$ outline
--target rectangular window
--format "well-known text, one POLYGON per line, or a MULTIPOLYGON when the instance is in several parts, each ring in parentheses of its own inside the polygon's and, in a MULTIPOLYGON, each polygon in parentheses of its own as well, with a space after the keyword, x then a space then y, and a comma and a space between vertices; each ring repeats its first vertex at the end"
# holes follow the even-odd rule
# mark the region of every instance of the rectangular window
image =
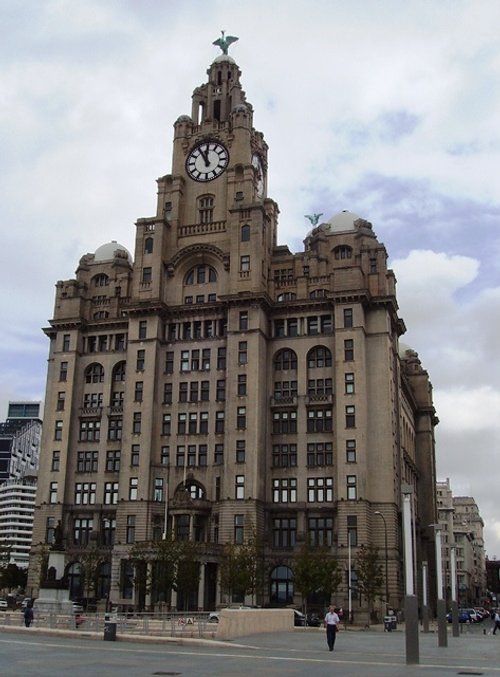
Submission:
POLYGON ((129 500, 132 501, 136 501, 138 496, 138 478, 136 477, 132 477, 129 481, 129 500))
POLYGON ((97 472, 98 468, 98 451, 79 451, 77 454, 77 472, 83 472, 88 473, 97 472))
POLYGON ((112 392, 111 401, 111 407, 116 408, 122 408, 123 406, 124 395, 124 391, 114 391, 112 392))
POLYGON ((331 335, 333 326, 332 319, 331 315, 323 315, 321 316, 320 317, 320 322, 321 334, 325 335, 331 335))
POLYGON ((91 441, 95 442, 100 440, 100 420, 81 420, 80 423, 79 438, 80 442, 91 441))
POLYGON ((294 337, 298 336, 298 319, 296 318, 291 318, 287 319, 287 335, 290 337, 294 337))
POLYGON ((191 351, 191 370, 194 371, 198 371, 200 368, 200 351, 197 349, 195 349, 191 351))
POLYGON ((58 392, 57 399, 56 407, 56 411, 63 411, 65 407, 65 391, 60 391, 62 392, 58 392))
POLYGON ((355 440, 349 439, 351 440, 346 440, 346 462, 349 463, 355 463, 356 461, 356 440, 355 440))
POLYGON ((188 400, 188 382, 180 382, 179 385, 179 402, 187 402, 188 400))
POLYGON ((166 354, 165 361, 165 373, 169 373, 169 374, 173 373, 174 369, 174 352, 169 350, 166 354))
POLYGON ((108 440, 112 441, 117 440, 122 440, 122 428, 123 422, 122 417, 110 417, 109 419, 108 436, 108 440))
POLYGON ((138 337, 140 339, 145 339, 147 336, 147 320, 141 320, 140 322, 139 320, 138 337))
POLYGON ((239 500, 243 500, 245 497, 245 477, 242 475, 236 475, 235 480, 235 499, 239 500))
POLYGON ((345 407, 346 428, 354 428, 355 426, 355 407, 354 405, 350 405, 345 407))
POLYGON ((94 505, 96 501, 96 482, 78 482, 75 484, 75 488, 74 503, 77 505, 94 505))
POLYGON ((63 360, 60 364, 59 377, 59 381, 61 382, 65 382, 67 381, 68 369, 68 362, 63 360))
POLYGON ((62 440, 63 428, 63 421, 61 420, 56 420, 55 425, 54 436, 54 440, 58 441, 62 440))
POLYGON ((308 536, 309 544, 313 547, 330 547, 333 543, 333 519, 328 517, 310 517, 307 522, 308 530, 308 536))
POLYGON ((114 516, 110 516, 104 515, 102 519, 101 530, 102 544, 106 546, 110 546, 114 545, 115 541, 116 527, 116 520, 114 516))
POLYGON ((180 364, 180 368, 181 372, 188 371, 189 371, 190 357, 189 351, 184 349, 181 353, 180 364))
POLYGON ((272 463, 273 467, 297 467, 297 444, 278 444, 272 446, 272 463))
POLYGON ((320 477, 318 478, 308 478, 307 480, 308 502, 316 502, 320 503, 329 502, 333 502, 333 478, 329 477, 326 478, 320 477))
POLYGON ((297 396, 297 381, 280 381, 274 383, 274 391, 273 395, 275 400, 284 401, 291 400, 292 398, 297 396))
POLYGON ((346 477, 347 493, 347 500, 356 500, 357 496, 357 480, 356 475, 349 475, 346 477))
POLYGON ((234 544, 244 544, 244 515, 238 514, 234 516, 234 544))
POLYGON ((240 272, 246 272, 250 271, 250 256, 248 255, 243 255, 241 256, 240 257, 240 272))
POLYGON ((248 313, 247 311, 243 311, 239 313, 239 331, 243 331, 248 329, 248 313))
POLYGON ((172 402, 172 383, 168 382, 170 383, 164 383, 163 392, 163 404, 171 404, 172 402))
POLYGON ((103 393, 85 393, 84 396, 83 408, 88 409, 96 408, 102 406, 103 397, 103 393))
POLYGON ((225 423, 225 415, 224 411, 218 411, 217 413, 216 411, 215 426, 215 433, 224 433, 225 423))
POLYGON ((135 467, 139 466, 140 460, 140 445, 138 444, 133 444, 131 447, 131 467, 135 467))
POLYGON ((354 359, 354 340, 352 339, 348 339, 344 340, 344 360, 347 361, 353 361, 354 359))
POLYGON ((317 400, 325 399, 333 394, 332 382, 331 378, 319 379, 309 379, 307 387, 307 393, 310 398, 317 400))
POLYGON ((225 370, 226 368, 226 348, 224 347, 220 347, 217 351, 217 369, 221 370, 225 370))
POLYGON ((344 326, 345 328, 349 328, 353 327, 353 309, 351 308, 345 308, 343 311, 343 320, 344 326))
POLYGON ((52 452, 52 456, 51 471, 52 471, 56 472, 60 470, 60 451, 56 450, 52 452))
POLYGON ((202 434, 208 434, 209 430, 208 431, 209 423, 209 413, 207 412, 200 412, 199 423, 199 433, 202 434))
POLYGON ((135 384, 134 397, 134 401, 138 402, 142 402, 143 400, 144 382, 142 381, 136 381, 135 384))
POLYGON ((245 440, 237 440, 236 443, 236 463, 244 463, 245 461, 246 444, 245 440))
POLYGON ((186 462, 186 457, 185 459, 186 451, 185 446, 183 445, 178 445, 176 451, 176 467, 184 467, 186 462))
POLYGON ((187 414, 185 413, 179 413, 178 415, 177 428, 177 433, 180 434, 186 434, 187 432, 187 414))
POLYGON ((198 402, 199 396, 198 397, 199 386, 199 382, 197 381, 192 381, 191 383, 190 381, 190 386, 189 401, 192 402, 198 402))
POLYGON ((136 365, 136 370, 139 371, 144 371, 145 365, 145 350, 143 349, 139 349, 141 350, 137 350, 136 365))
POLYGON ((210 397, 210 382, 208 381, 201 381, 200 388, 200 401, 205 402, 209 401, 210 397))
POLYGON ((52 481, 54 482, 50 482, 49 491, 49 504, 53 504, 57 503, 58 485, 58 481, 52 481))
POLYGON ((344 377, 345 393, 346 394, 354 394, 355 390, 355 386, 354 373, 345 373, 344 377))
POLYGON ((119 472, 120 468, 121 450, 107 450, 106 455, 106 472, 119 472))
POLYGON ((348 543, 353 547, 357 547, 358 543, 357 516, 353 515, 347 515, 347 527, 348 543))
POLYGON ((164 480, 160 477, 156 477, 154 480, 154 487, 153 500, 156 502, 164 502, 164 480))
POLYGON ((198 448, 198 465, 201 467, 206 467, 208 464, 208 446, 205 444, 200 444, 198 448))
POLYGON ((318 323, 318 317, 314 316, 312 317, 307 317, 307 334, 310 335, 317 335, 319 334, 318 323))
POLYGON ((246 407, 239 407, 237 408, 237 412, 236 425, 237 429, 245 429, 247 424, 246 419, 246 407))
POLYGON ((171 414, 164 414, 162 420, 162 435, 170 435, 171 433, 171 414))
POLYGON ((329 442, 330 443, 317 442, 319 443, 307 443, 307 467, 313 467, 329 466, 333 465, 333 444, 329 442))
POLYGON ((274 518, 272 522, 273 538, 273 546, 279 548, 290 548, 296 546, 296 532, 297 530, 295 517, 283 517, 281 518, 274 518))
POLYGON ((194 467, 196 464, 196 451, 197 453, 196 445, 188 445, 187 448, 187 463, 188 467, 194 467))
POLYGON ((133 544, 135 541, 135 531, 136 515, 127 515, 126 536, 126 544, 133 544))
POLYGON ((104 505, 116 505, 118 502, 118 482, 105 482, 104 487, 104 505))
POLYGON ((150 283, 152 279, 152 267, 144 267, 142 271, 142 282, 145 283, 150 283))
POLYGON ((278 478, 273 480, 273 503, 295 503, 297 500, 297 478, 278 478))
POLYGON ((223 464, 224 456, 224 445, 222 444, 216 444, 214 448, 214 463, 215 465, 219 465, 223 464))
POLYGON ((135 434, 140 434, 141 432, 142 416, 141 412, 134 412, 133 414, 133 418, 132 433, 135 434))
POLYGON ((225 379, 219 379, 216 383, 216 400, 219 401, 225 401, 226 398, 225 393, 226 392, 225 387, 225 379))
POLYGON ((74 544, 84 546, 88 545, 90 541, 90 535, 93 530, 93 518, 81 518, 75 517, 73 524, 73 534, 74 544))
POLYGON ((202 349, 201 354, 201 370, 204 371, 208 371, 210 370, 211 358, 211 349, 202 349))
POLYGON ((54 517, 47 517, 46 522, 46 537, 45 541, 48 545, 52 545, 55 541, 55 533, 56 523, 54 517))
POLYGON ((238 396, 246 396, 247 394, 247 375, 245 374, 239 374, 238 377, 237 390, 238 396))
POLYGON ((168 466, 170 461, 170 447, 168 446, 162 446, 160 452, 160 461, 161 465, 163 465, 168 466))
POLYGON ((315 408, 307 410, 307 432, 331 432, 333 428, 332 423, 332 410, 329 408, 315 408))
POLYGON ((68 352, 70 349, 70 336, 69 334, 65 334, 63 335, 62 348, 62 352, 68 352))
POLYGON ((247 341, 240 341, 238 345, 238 363, 241 364, 246 364, 248 360, 248 345, 247 341))
POLYGON ((294 410, 273 411, 272 434, 293 434, 297 433, 297 411, 294 410))

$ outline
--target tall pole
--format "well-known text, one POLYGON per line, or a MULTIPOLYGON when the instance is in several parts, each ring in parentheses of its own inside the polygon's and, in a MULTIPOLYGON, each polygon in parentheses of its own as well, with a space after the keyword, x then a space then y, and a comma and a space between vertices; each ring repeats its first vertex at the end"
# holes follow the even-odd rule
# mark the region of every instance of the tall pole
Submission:
POLYGON ((403 523, 405 578, 406 593, 405 600, 405 624, 406 646, 406 664, 419 664, 419 637, 418 614, 418 601, 415 594, 414 575, 414 569, 412 515, 412 503, 413 487, 410 485, 402 485, 402 491, 403 523))
POLYGON ((458 605, 457 596, 457 587, 456 564, 456 549, 454 545, 450 549, 450 573, 451 579, 450 583, 451 591, 451 600, 452 622, 452 631, 453 637, 459 637, 459 631, 458 605))
POLYGON ((437 610, 438 632, 438 647, 447 647, 447 631, 446 608, 446 603, 443 594, 442 554, 441 530, 439 525, 433 525, 435 529, 436 570, 437 592, 437 610))
POLYGON ((428 561, 422 561, 422 599, 423 603, 422 608, 422 612, 423 632, 429 632, 429 617, 428 594, 428 561))
POLYGON ((352 573, 351 550, 351 530, 348 530, 348 621, 350 625, 352 618, 352 584, 351 586, 352 581, 351 577, 352 573))
POLYGON ((389 596, 388 573, 388 546, 387 529, 387 525, 386 520, 383 514, 379 511, 375 511, 374 514, 379 516, 382 518, 384 525, 384 533, 385 555, 385 587, 386 609, 386 614, 388 613, 389 603, 389 596))

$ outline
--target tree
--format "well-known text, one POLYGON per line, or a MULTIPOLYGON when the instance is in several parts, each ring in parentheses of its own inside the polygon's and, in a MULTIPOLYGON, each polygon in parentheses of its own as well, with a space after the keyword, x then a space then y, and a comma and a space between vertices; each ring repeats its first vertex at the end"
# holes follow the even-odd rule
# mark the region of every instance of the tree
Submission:
POLYGON ((254 592, 257 580, 256 552, 253 543, 240 544, 230 543, 224 545, 220 568, 220 580, 222 591, 227 595, 229 604, 235 595, 243 597, 254 592))
POLYGON ((341 575, 337 561, 333 559, 328 548, 319 548, 313 547, 306 543, 300 549, 295 556, 291 567, 293 575, 294 586, 302 596, 304 613, 307 613, 307 598, 313 594, 321 595, 328 603, 341 581, 341 575))
POLYGON ((378 548, 372 545, 367 546, 363 545, 359 548, 355 564, 357 576, 357 583, 359 591, 366 598, 371 618, 374 614, 373 603, 376 598, 382 596, 384 577, 382 571, 382 566, 379 562, 378 548))
POLYGON ((197 601, 192 598, 198 593, 200 574, 200 564, 199 559, 200 553, 198 545, 191 541, 178 541, 177 544, 179 548, 179 556, 177 561, 176 580, 178 593, 182 593, 184 605, 184 610, 188 610, 190 605, 190 599, 197 608, 197 601))

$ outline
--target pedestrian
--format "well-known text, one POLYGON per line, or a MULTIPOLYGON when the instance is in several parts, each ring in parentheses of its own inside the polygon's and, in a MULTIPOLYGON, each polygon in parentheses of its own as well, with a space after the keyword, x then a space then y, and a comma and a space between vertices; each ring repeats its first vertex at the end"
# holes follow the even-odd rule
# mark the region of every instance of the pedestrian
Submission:
POLYGON ((500 628, 500 613, 498 609, 495 611, 494 620, 494 624, 493 635, 495 635, 498 628, 499 630, 500 628))
POLYGON ((27 604, 24 610, 24 622, 26 627, 30 627, 33 621, 34 615, 32 606, 29 604, 27 604))
POLYGON ((328 611, 324 619, 324 625, 326 629, 326 634, 329 651, 333 651, 335 643, 336 635, 338 628, 338 624, 340 623, 340 619, 334 607, 330 606, 328 611))

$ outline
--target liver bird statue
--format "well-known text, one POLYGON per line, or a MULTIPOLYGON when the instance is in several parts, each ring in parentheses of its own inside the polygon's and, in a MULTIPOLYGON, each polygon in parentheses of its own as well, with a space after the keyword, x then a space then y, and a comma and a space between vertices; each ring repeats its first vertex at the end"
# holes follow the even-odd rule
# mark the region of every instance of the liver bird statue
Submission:
POLYGON ((315 213, 311 215, 305 215, 305 219, 306 218, 311 222, 312 226, 316 226, 318 224, 320 217, 324 214, 322 213, 315 213))
POLYGON ((233 36, 225 36, 225 31, 221 31, 222 36, 212 43, 214 45, 220 47, 224 55, 228 55, 228 49, 230 45, 238 40, 240 38, 233 36))

